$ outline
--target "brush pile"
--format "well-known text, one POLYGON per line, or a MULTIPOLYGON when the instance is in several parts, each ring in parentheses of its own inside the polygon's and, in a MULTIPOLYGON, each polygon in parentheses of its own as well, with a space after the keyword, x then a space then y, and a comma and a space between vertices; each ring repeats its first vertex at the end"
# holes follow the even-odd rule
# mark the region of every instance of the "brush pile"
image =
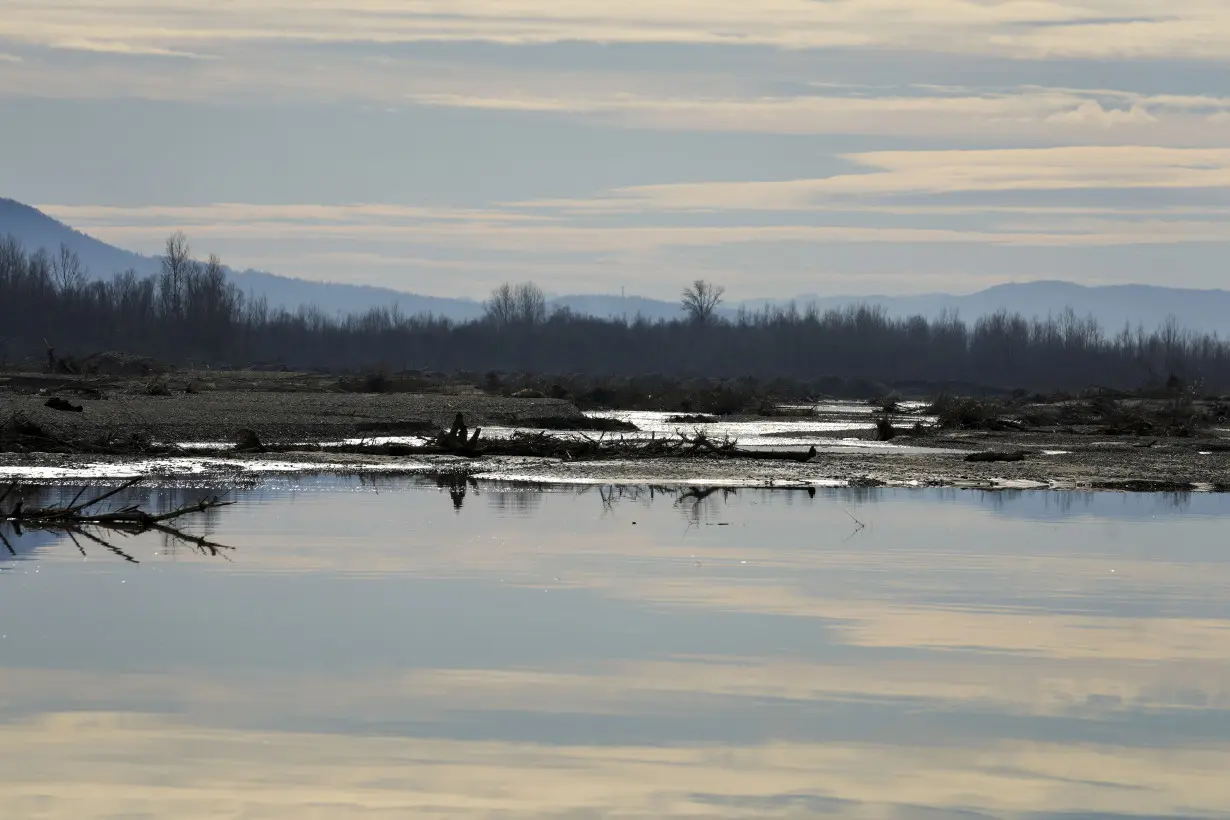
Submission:
MULTIPOLYGON (((451 429, 423 439, 420 444, 359 444, 327 448, 332 452, 397 456, 428 455, 451 455, 473 458, 489 456, 537 457, 571 460, 659 459, 666 458, 699 459, 746 459, 807 462, 816 456, 815 446, 804 452, 788 452, 769 450, 751 450, 739 447, 737 440, 729 438, 718 440, 697 429, 691 435, 680 432, 672 436, 635 438, 603 433, 593 437, 579 430, 566 435, 543 431, 517 431, 507 438, 482 438, 482 428, 468 429, 462 416, 458 414, 451 429)), ((282 448, 269 447, 271 452, 282 448)))

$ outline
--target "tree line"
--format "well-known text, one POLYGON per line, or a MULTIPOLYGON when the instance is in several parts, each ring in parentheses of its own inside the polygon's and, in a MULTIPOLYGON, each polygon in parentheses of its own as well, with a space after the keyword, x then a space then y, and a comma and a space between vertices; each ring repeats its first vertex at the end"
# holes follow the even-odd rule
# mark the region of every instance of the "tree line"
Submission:
POLYGON ((45 344, 78 355, 109 350, 152 356, 168 363, 224 367, 279 363, 293 369, 547 373, 628 376, 656 373, 669 376, 788 378, 805 381, 831 377, 867 379, 887 384, 912 381, 957 382, 1035 389, 1072 389, 1094 385, 1129 389, 1178 376, 1216 390, 1230 389, 1230 344, 1216 336, 1189 332, 1173 319, 1154 329, 1127 326, 1109 333, 1092 319, 1064 310, 1043 319, 1003 311, 968 323, 957 316, 894 318, 878 307, 858 306, 826 311, 791 305, 718 317, 723 289, 703 281, 692 282, 682 293, 679 320, 605 319, 548 308, 544 293, 532 283, 506 284, 493 291, 482 318, 461 323, 430 315, 404 315, 394 306, 352 315, 329 315, 319 308, 272 309, 263 298, 247 298, 228 279, 220 259, 194 260, 186 239, 179 233, 168 240, 159 274, 145 278, 129 271, 93 281, 70 249, 27 251, 12 237, 0 241, 0 357, 8 364, 41 359, 45 344))

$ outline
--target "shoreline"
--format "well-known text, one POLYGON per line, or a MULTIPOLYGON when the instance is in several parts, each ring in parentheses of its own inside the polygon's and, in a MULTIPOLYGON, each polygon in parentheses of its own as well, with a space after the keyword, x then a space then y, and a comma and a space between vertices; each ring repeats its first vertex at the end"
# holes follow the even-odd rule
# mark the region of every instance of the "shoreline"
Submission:
POLYGON ((976 464, 948 457, 901 457, 859 453, 832 457, 824 456, 807 463, 695 459, 658 459, 570 462, 556 459, 496 457, 471 459, 449 456, 402 457, 303 452, 264 454, 230 454, 142 458, 123 456, 87 457, 52 454, 0 455, 0 481, 33 483, 98 482, 144 476, 169 482, 230 483, 300 475, 418 475, 461 480, 570 485, 699 485, 755 488, 862 487, 1003 490, 1139 492, 1230 492, 1230 483, 1210 476, 1141 471, 1126 463, 1095 465, 1076 460, 1060 465, 1057 457, 1007 464, 976 464))

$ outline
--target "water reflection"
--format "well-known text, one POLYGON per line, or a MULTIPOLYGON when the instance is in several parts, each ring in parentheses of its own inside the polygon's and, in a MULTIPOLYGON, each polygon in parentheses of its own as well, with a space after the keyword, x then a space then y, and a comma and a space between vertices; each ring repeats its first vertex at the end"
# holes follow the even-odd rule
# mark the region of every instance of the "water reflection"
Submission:
POLYGON ((0 545, 12 559, 27 557, 39 549, 60 540, 69 540, 83 558, 89 557, 87 545, 132 564, 141 563, 118 540, 150 534, 160 540, 161 554, 174 556, 185 547, 203 556, 222 557, 231 549, 208 539, 216 526, 221 509, 233 503, 221 500, 224 494, 204 494, 184 487, 152 489, 138 485, 143 481, 135 478, 111 489, 89 486, 29 486, 13 483, 0 492, 0 545), (189 516, 194 517, 202 534, 196 535, 185 530, 183 523, 189 516))
MULTIPOLYGON (((233 562, 82 563, 68 543, 0 582, 0 751, 7 763, 0 794, 5 817, 203 816, 302 817, 895 817, 1217 817, 1230 801, 1230 562, 1222 538, 1230 507, 1225 498, 929 491, 794 489, 781 491, 685 486, 537 486, 448 478, 356 478, 264 484, 235 493, 237 505, 212 518, 213 538, 237 547, 233 562)), ((166 507, 199 498, 197 487, 166 507)))

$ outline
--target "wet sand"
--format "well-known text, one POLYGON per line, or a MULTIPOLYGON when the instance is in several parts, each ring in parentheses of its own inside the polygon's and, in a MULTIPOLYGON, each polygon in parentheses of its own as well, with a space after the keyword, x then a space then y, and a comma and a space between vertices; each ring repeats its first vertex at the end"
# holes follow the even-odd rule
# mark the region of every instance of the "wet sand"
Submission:
POLYGON ((0 477, 55 480, 77 477, 116 478, 148 473, 165 477, 233 479, 265 473, 366 472, 395 473, 451 473, 485 479, 570 483, 689 483, 740 486, 942 486, 1002 489, 1076 489, 1138 491, 1230 491, 1230 452, 1202 453, 1184 445, 1138 448, 1103 445, 1057 454, 1033 452, 1021 463, 968 463, 962 451, 847 447, 828 449, 807 463, 734 459, 655 459, 581 462, 551 459, 490 457, 474 459, 440 456, 399 457, 321 452, 304 452, 256 455, 221 453, 212 456, 142 458, 43 454, 0 454, 0 477))

